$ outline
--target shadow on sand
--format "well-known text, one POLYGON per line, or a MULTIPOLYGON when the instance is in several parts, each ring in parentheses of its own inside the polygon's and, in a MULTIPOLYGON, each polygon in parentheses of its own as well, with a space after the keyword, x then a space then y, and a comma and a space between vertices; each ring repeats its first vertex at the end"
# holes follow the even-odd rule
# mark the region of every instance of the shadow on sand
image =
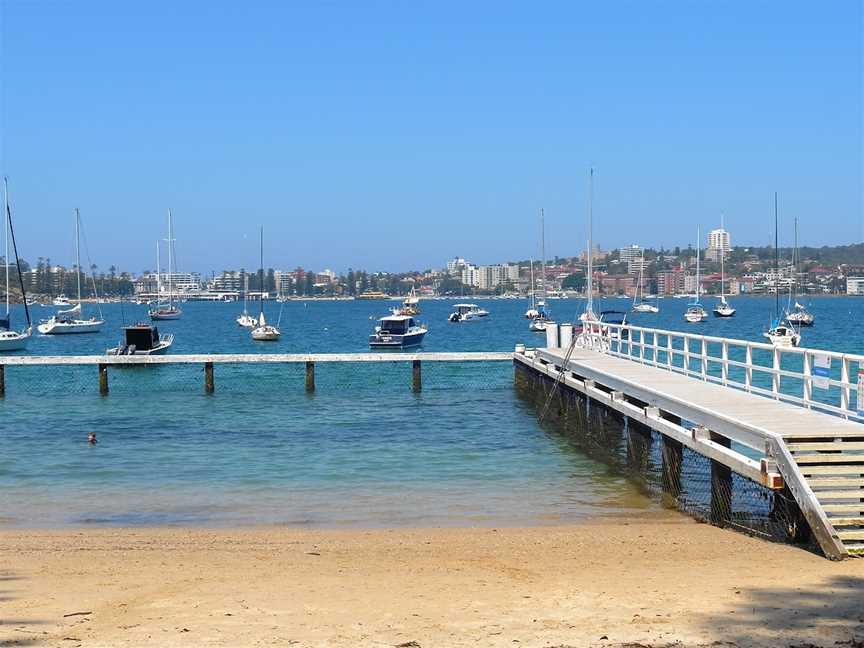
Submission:
MULTIPOLYGON (((44 625, 48 621, 41 620, 10 618, 0 615, 0 647, 11 647, 44 645, 48 638, 46 634, 39 630, 35 630, 33 626, 44 625)), ((14 600, 16 591, 15 582, 23 578, 9 571, 1 571, 0 576, 0 604, 14 600)))

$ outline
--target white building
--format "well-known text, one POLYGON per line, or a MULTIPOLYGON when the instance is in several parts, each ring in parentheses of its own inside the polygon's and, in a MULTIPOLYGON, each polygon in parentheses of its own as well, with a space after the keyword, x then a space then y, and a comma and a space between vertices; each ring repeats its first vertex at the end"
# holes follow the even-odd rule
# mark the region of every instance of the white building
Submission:
POLYGON ((731 249, 731 241, 729 233, 724 229, 716 229, 710 231, 708 235, 708 247, 705 253, 705 258, 710 261, 719 262, 722 256, 725 260, 731 249))
POLYGON ((462 272, 463 270, 471 265, 463 258, 459 257, 455 257, 454 259, 448 262, 446 267, 448 275, 456 275, 462 272))
POLYGON ((627 264, 629 274, 636 274, 643 266, 643 262, 644 250, 639 246, 634 244, 626 247, 619 248, 619 258, 621 262, 627 264))
POLYGON ((864 277, 847 277, 846 282, 846 295, 864 296, 864 277))

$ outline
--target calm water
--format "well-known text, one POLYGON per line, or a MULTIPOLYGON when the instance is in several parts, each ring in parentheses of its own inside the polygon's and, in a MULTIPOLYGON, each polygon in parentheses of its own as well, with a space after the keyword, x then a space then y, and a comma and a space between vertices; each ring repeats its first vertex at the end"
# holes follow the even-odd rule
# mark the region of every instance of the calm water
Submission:
MULTIPOLYGON (((29 526, 190 524, 195 525, 278 524, 326 526, 489 524, 543 524, 652 507, 626 481, 577 451, 566 439, 537 425, 535 412, 514 397, 511 366, 502 364, 424 366, 424 393, 411 394, 407 367, 399 365, 318 365, 316 394, 303 393, 302 366, 217 367, 217 394, 209 397, 202 393, 200 367, 112 370, 110 397, 96 395, 95 369, 8 368, 6 399, 0 403, 3 449, 0 458, 0 515, 3 524, 29 526), (96 430, 101 443, 89 448, 85 435, 96 430)), ((376 318, 386 312, 388 302, 294 302, 284 305, 280 343, 255 343, 233 321, 243 304, 187 303, 182 321, 159 324, 177 335, 173 353, 220 352, 366 352, 366 337, 376 318)), ((424 351, 511 350, 516 343, 539 344, 543 337, 527 331, 524 301, 492 300, 483 303, 493 313, 485 322, 448 324, 451 302, 425 301, 421 318, 430 325, 424 351)), ((836 298, 812 300, 818 324, 804 333, 806 345, 861 353, 864 343, 859 323, 864 300, 836 298)), ((120 323, 145 316, 144 307, 103 305, 108 324, 99 335, 33 338, 30 354, 98 354, 117 342, 120 323)), ((738 317, 686 329, 757 340, 770 315, 771 299, 735 299, 738 317)), ((636 323, 683 330, 686 300, 666 299, 659 315, 634 315, 636 323)), ((576 299, 552 302, 554 316, 568 319, 583 307, 576 299)), ((280 306, 267 304, 268 319, 276 320, 280 306)), ((608 300, 606 306, 628 307, 626 300, 608 300)), ((37 318, 51 311, 36 307, 37 318)))

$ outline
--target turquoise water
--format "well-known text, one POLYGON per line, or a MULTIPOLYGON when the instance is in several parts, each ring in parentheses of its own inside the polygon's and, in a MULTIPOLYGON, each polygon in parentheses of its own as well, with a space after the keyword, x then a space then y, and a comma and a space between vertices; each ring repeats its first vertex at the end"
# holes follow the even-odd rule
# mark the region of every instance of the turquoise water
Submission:
MULTIPOLYGON (((537 424, 536 412, 515 397, 510 363, 424 364, 422 394, 410 392, 410 366, 399 364, 318 364, 314 395, 303 392, 303 366, 271 365, 216 366, 216 395, 203 395, 201 366, 111 370, 111 394, 104 398, 97 395, 95 368, 7 368, 7 396, 0 404, 3 449, 0 460, 0 523, 13 526, 282 524, 339 527, 531 524, 555 523, 649 508, 654 505, 606 467, 582 455, 567 439, 537 424), (89 431, 97 431, 99 444, 92 448, 85 442, 89 431)), ((186 303, 184 319, 159 326, 176 334, 174 353, 233 352, 366 352, 366 336, 387 302, 291 302, 282 313, 283 340, 275 344, 255 343, 233 322, 242 304, 186 303)), ((492 316, 474 324, 449 324, 450 302, 423 301, 421 318, 431 325, 423 351, 511 350, 516 343, 539 344, 543 336, 527 332, 524 301, 485 301, 492 316)), ((757 340, 770 314, 770 299, 738 299, 735 320, 712 320, 699 327, 687 326, 681 318, 687 300, 662 300, 660 315, 634 315, 635 323, 757 340)), ((813 300, 818 325, 804 332, 806 345, 860 352, 864 344, 858 324, 863 301, 840 298, 813 300)), ((67 338, 35 337, 30 354, 98 354, 117 342, 120 320, 144 316, 143 307, 103 305, 109 323, 101 334, 67 338)), ((555 317, 572 316, 583 305, 573 299, 552 302, 555 317)), ((269 304, 268 316, 275 320, 279 305, 269 304)), ((609 300, 608 305, 628 306, 625 300, 609 300)))

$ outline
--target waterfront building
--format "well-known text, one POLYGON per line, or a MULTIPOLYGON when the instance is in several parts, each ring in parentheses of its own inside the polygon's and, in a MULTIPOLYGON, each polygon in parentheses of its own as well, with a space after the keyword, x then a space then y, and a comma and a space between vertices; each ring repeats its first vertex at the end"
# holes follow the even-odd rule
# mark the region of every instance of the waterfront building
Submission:
POLYGON ((864 277, 846 277, 846 294, 856 296, 864 296, 864 277))
POLYGON ((656 276, 657 290, 657 295, 675 295, 684 293, 684 280, 685 274, 681 269, 658 272, 656 276))
POLYGON ((644 252, 640 246, 633 244, 632 245, 620 248, 619 249, 619 258, 622 263, 626 263, 628 268, 628 274, 637 274, 642 266, 642 259, 644 252))
POLYGON ((731 249, 731 240, 728 231, 722 228, 711 230, 708 235, 708 246, 705 252, 705 259, 710 261, 719 262, 721 257, 725 259, 728 255, 731 249))
POLYGON ((461 275, 463 270, 471 265, 464 258, 460 257, 456 257, 447 263, 447 274, 452 275, 461 275))

